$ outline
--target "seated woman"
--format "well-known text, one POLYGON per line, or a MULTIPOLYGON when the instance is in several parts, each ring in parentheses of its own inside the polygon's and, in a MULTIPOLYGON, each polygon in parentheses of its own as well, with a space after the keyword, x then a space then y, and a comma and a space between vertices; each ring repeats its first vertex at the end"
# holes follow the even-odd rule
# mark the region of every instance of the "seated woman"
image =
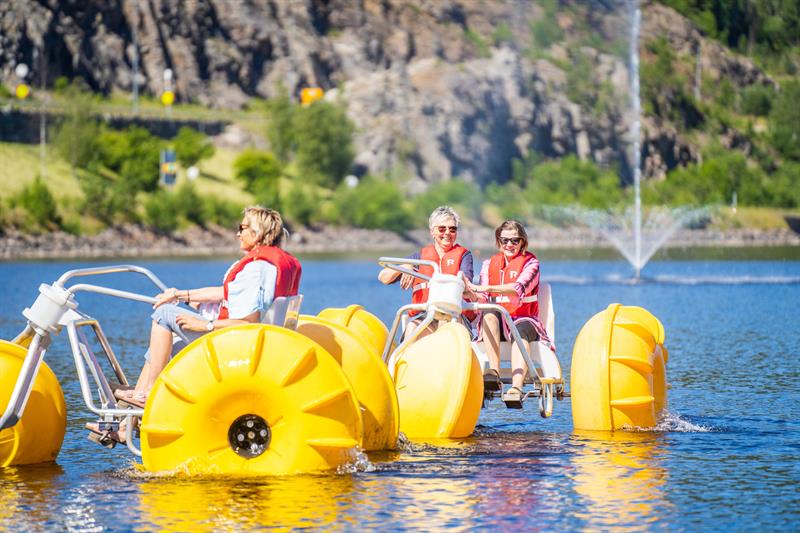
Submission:
MULTIPOLYGON (((285 234, 282 218, 277 211, 259 206, 245 208, 237 233, 241 250, 246 254, 228 269, 220 286, 181 290, 171 288, 157 295, 152 318, 149 347, 145 356, 146 360, 134 390, 116 390, 116 398, 143 408, 150 389, 171 357, 192 341, 207 333, 229 326, 261 322, 275 297, 297 295, 301 274, 301 265, 297 259, 280 248, 285 234), (203 314, 177 306, 180 301, 191 305, 199 304, 200 309, 212 307, 211 317, 207 308, 203 314), (173 343, 174 334, 181 338, 173 343)), ((124 440, 124 429, 120 428, 119 435, 108 435, 115 440, 124 440)), ((95 425, 87 424, 88 429, 97 432, 95 425)))
MULTIPOLYGON (((539 263, 535 255, 527 250, 528 236, 522 224, 515 220, 505 220, 495 231, 496 242, 499 252, 483 263, 480 275, 480 285, 469 284, 468 288, 475 293, 480 302, 492 301, 501 305, 509 312, 523 340, 529 342, 547 338, 544 327, 539 319, 537 298, 540 274, 539 263)), ((481 312, 479 324, 479 338, 483 339, 490 363, 492 376, 487 376, 487 388, 492 384, 496 384, 495 390, 499 387, 500 353, 499 341, 512 339, 509 329, 497 311, 481 312)), ((527 367, 519 349, 515 343, 512 347, 512 386, 503 396, 503 400, 514 407, 521 406, 522 390, 527 367)))
MULTIPOLYGON (((433 244, 423 247, 420 251, 408 257, 410 259, 420 259, 433 261, 439 265, 440 272, 454 275, 461 271, 467 280, 471 281, 473 276, 473 257, 471 251, 456 243, 456 238, 460 223, 460 219, 457 213, 449 206, 438 206, 431 214, 429 218, 429 229, 433 244)), ((383 284, 393 284, 399 279, 401 288, 406 289, 412 288, 412 303, 426 303, 428 298, 428 285, 426 281, 408 274, 402 274, 390 268, 385 268, 380 271, 378 278, 383 284)), ((432 268, 427 265, 421 265, 416 269, 421 273, 431 277, 434 273, 432 268)), ((410 334, 413 327, 410 323, 406 334, 410 334)), ((411 316, 417 313, 412 311, 411 316)))

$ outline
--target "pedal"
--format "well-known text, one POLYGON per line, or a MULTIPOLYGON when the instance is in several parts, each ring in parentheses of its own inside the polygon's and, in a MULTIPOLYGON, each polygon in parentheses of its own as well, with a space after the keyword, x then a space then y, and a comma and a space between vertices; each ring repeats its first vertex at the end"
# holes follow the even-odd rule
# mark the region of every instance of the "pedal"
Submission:
POLYGON ((521 400, 508 400, 504 399, 503 401, 508 409, 522 409, 523 407, 523 401, 521 400))
POLYGON ((522 409, 524 400, 527 398, 528 394, 524 393, 513 387, 506 391, 502 399, 508 409, 522 409))
POLYGON ((117 445, 117 441, 108 437, 107 435, 103 435, 95 433, 90 431, 87 436, 88 440, 96 443, 108 449, 112 449, 117 445))
POLYGON ((488 392, 497 392, 502 390, 502 384, 499 376, 495 371, 490 371, 483 375, 484 387, 485 395, 487 391, 488 392))

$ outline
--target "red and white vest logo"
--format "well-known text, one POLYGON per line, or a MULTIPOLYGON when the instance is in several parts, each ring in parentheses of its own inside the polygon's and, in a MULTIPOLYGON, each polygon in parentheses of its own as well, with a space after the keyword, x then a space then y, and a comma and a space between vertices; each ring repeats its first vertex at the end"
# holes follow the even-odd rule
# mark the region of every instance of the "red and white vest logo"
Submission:
POLYGON ((450 266, 454 265, 454 260, 452 259, 447 259, 446 262, 447 265, 450 266))
POLYGON ((516 279, 519 273, 518 271, 509 271, 509 278, 511 279, 516 279))

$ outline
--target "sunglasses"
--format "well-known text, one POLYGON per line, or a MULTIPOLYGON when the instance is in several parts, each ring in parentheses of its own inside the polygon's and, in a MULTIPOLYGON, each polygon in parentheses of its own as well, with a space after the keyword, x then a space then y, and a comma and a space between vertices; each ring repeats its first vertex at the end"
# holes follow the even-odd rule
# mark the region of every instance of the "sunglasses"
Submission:
POLYGON ((523 239, 518 237, 512 238, 506 238, 502 237, 498 239, 501 245, 513 244, 515 246, 521 243, 523 239))
POLYGON ((243 230, 246 229, 250 228, 250 226, 246 224, 239 224, 237 227, 237 233, 242 233, 243 230))
POLYGON ((436 228, 439 234, 443 234, 446 232, 450 232, 448 233, 454 234, 458 232, 458 227, 456 226, 439 226, 436 228))

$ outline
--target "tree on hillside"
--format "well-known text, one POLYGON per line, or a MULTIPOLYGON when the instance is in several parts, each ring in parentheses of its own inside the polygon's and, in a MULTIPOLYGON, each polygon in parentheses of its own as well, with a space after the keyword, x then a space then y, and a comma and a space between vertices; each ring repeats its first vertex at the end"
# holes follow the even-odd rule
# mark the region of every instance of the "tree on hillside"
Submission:
POLYGON ((212 157, 215 151, 214 147, 209 140, 207 136, 200 132, 189 127, 181 127, 177 134, 173 140, 176 156, 179 163, 185 168, 196 165, 200 161, 212 157))
POLYGON ((337 185, 350 170, 354 155, 352 144, 352 137, 355 129, 353 124, 349 119, 343 106, 337 105, 322 101, 318 101, 312 104, 296 110, 293 122, 297 162, 304 179, 315 181, 322 185, 331 187, 337 185))
POLYGON ((773 143, 783 156, 796 161, 800 161, 800 82, 792 81, 785 84, 774 104, 770 117, 771 122, 773 143))
POLYGON ((73 169, 78 168, 86 168, 96 156, 97 148, 97 139, 101 130, 100 124, 95 118, 93 97, 90 93, 84 90, 78 82, 73 82, 64 89, 61 93, 65 99, 64 107, 65 113, 56 130, 54 141, 55 149, 65 160, 69 161, 73 169))
POLYGON ((236 178, 244 183, 246 190, 256 196, 257 200, 267 206, 279 209, 279 180, 283 172, 282 165, 275 155, 269 152, 264 152, 253 150, 246 150, 239 155, 234 163, 234 174, 236 178))

